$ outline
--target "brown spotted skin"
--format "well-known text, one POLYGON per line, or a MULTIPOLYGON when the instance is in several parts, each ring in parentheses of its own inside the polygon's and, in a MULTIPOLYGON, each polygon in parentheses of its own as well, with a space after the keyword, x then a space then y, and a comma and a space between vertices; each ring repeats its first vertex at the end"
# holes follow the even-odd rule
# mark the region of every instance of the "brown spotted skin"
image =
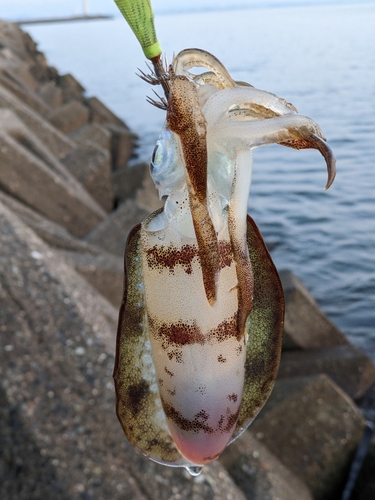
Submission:
POLYGON ((171 75, 171 92, 168 103, 167 116, 167 122, 171 131, 175 132, 180 138, 185 162, 191 184, 192 189, 195 195, 201 203, 205 203, 207 194, 207 156, 206 133, 206 124, 205 119, 201 111, 196 86, 185 77, 181 76, 176 77, 171 75))
POLYGON ((171 323, 170 324, 157 322, 150 315, 148 318, 149 327, 155 332, 154 336, 158 339, 162 348, 167 350, 171 347, 173 348, 196 344, 204 345, 208 343, 215 342, 221 343, 230 338, 237 338, 238 334, 238 328, 237 313, 233 317, 223 321, 211 330, 209 330, 204 336, 194 320, 191 324, 185 322, 171 323))
POLYGON ((248 214, 247 219, 247 241, 254 274, 254 297, 252 311, 248 319, 248 330, 249 338, 246 348, 245 383, 239 417, 232 440, 236 439, 250 424, 267 400, 271 392, 276 378, 280 360, 285 307, 283 289, 275 266, 271 258, 258 228, 252 218, 248 214))
MULTIPOLYGON (((147 263, 150 268, 158 268, 160 269, 167 268, 172 272, 177 265, 181 265, 187 274, 191 274, 192 270, 192 263, 195 258, 199 263, 199 251, 197 246, 184 244, 181 248, 175 248, 171 246, 167 248, 162 245, 156 245, 146 251, 147 263)), ((219 269, 222 269, 227 266, 229 267, 233 261, 233 255, 231 243, 224 241, 219 241, 219 269)))
POLYGON ((192 270, 192 265, 193 259, 199 260, 199 252, 196 246, 185 244, 180 248, 168 247, 168 248, 162 245, 155 245, 146 251, 147 264, 150 269, 162 269, 167 268, 172 272, 177 265, 181 265, 187 274, 191 274, 192 270))
MULTIPOLYGON (((205 337, 193 320, 187 329, 147 317, 144 290, 142 286, 144 279, 141 263, 141 228, 137 225, 129 235, 125 258, 125 280, 124 299, 121 307, 117 340, 116 361, 114 373, 117 399, 117 414, 126 435, 133 446, 153 460, 168 465, 201 465, 215 459, 228 442, 241 433, 250 423, 268 397, 276 376, 280 351, 284 304, 281 286, 274 266, 255 223, 249 216, 247 238, 252 265, 255 271, 254 290, 254 304, 248 325, 248 341, 246 346, 237 341, 237 316, 218 323, 205 337), (224 398, 227 403, 226 410, 218 413, 213 426, 210 411, 203 407, 190 415, 185 414, 172 403, 183 387, 179 370, 186 367, 186 359, 182 349, 194 346, 198 351, 207 346, 212 349, 215 366, 225 366, 232 356, 236 357, 236 364, 245 366, 243 391, 227 391, 224 398), (167 356, 158 376, 155 370, 155 356, 151 357, 150 342, 152 331, 156 332, 156 339, 167 356), (212 451, 205 444, 210 437, 215 435, 223 437, 219 451, 212 451), (182 441, 187 433, 192 435, 192 444, 188 451, 188 457, 182 455, 178 447, 185 449, 182 441), (227 349, 227 341, 234 342, 232 355, 227 349), (196 448, 199 459, 194 461, 195 453, 190 450, 196 448), (168 425, 175 427, 172 439, 168 425)), ((167 270, 172 274, 179 271, 190 277, 186 272, 186 260, 178 256, 167 270)), ((222 252, 221 261, 223 270, 234 261, 226 243, 221 245, 222 252)), ((205 398, 210 388, 204 375, 197 383, 196 393, 205 398)), ((204 354, 201 369, 209 361, 204 354)), ((156 265, 153 258, 151 266, 156 265)))

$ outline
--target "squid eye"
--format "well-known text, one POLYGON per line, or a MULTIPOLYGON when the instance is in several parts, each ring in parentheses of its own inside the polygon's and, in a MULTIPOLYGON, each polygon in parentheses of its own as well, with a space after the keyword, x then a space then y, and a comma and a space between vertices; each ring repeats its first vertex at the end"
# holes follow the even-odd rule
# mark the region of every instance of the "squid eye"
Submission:
POLYGON ((151 171, 151 175, 163 161, 163 148, 162 144, 160 140, 159 139, 156 143, 151 159, 150 163, 151 171))
POLYGON ((168 195, 184 180, 184 173, 183 166, 177 144, 177 140, 168 128, 164 127, 156 143, 150 162, 150 170, 152 178, 159 191, 160 196, 168 195))

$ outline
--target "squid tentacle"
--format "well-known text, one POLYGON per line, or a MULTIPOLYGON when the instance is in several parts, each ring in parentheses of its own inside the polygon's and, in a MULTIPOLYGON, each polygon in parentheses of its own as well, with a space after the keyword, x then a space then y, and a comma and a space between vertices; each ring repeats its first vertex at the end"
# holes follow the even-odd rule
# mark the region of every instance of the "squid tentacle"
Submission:
POLYGON ((229 87, 234 87, 236 84, 224 66, 216 57, 209 53, 200 49, 193 48, 181 51, 172 63, 175 74, 189 76, 193 79, 195 75, 189 74, 187 70, 196 67, 203 67, 212 71, 216 76, 220 84, 220 90, 229 87))
POLYGON ((253 298, 254 280, 251 262, 248 249, 246 236, 247 226, 247 206, 252 174, 252 151, 243 151, 237 155, 234 176, 232 186, 230 202, 228 208, 228 228, 233 251, 234 259, 236 263, 236 271, 238 282, 238 292, 239 312, 238 319, 239 323, 238 328, 238 336, 245 335, 245 326, 246 320, 252 309, 253 298))
POLYGON ((225 121, 228 117, 228 113, 243 109, 259 109, 260 118, 269 118, 270 116, 280 116, 290 114, 297 114, 295 110, 289 107, 284 100, 273 94, 251 87, 238 86, 234 88, 228 88, 214 94, 210 98, 203 107, 203 112, 206 118, 207 122, 211 128, 216 127, 221 121, 225 121))
POLYGON ((336 161, 330 148, 326 143, 319 126, 311 119, 302 115, 291 114, 264 120, 232 121, 227 121, 213 128, 208 127, 208 140, 219 141, 231 141, 236 144, 236 149, 254 148, 274 143, 279 144, 297 149, 304 149, 309 148, 316 149, 322 154, 326 161, 328 175, 328 179, 325 188, 328 189, 333 183, 336 173, 336 161))

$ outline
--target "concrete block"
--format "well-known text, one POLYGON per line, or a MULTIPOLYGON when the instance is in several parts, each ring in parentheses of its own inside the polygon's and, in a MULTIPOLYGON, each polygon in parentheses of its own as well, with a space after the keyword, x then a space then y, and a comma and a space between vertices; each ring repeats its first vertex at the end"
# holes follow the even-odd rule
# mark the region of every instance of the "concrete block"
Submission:
POLYGON ((72 267, 82 276, 101 294, 118 309, 121 304, 123 294, 124 278, 124 266, 123 257, 115 256, 104 251, 96 255, 92 253, 86 252, 63 251, 61 250, 56 253, 58 257, 72 267))
POLYGON ((111 145, 111 134, 108 129, 98 123, 89 123, 71 133, 69 136, 72 140, 78 144, 82 144, 86 142, 86 141, 90 141, 103 148, 110 151, 111 145))
POLYGON ((275 408, 285 400, 297 393, 305 389, 305 388, 316 380, 317 375, 313 375, 300 377, 298 376, 290 378, 280 379, 276 380, 274 387, 267 401, 264 406, 259 413, 256 418, 257 422, 263 419, 269 412, 275 408))
POLYGON ((113 169, 116 170, 125 167, 132 156, 134 152, 136 145, 136 137, 134 133, 130 132, 127 128, 107 123, 106 126, 111 134, 111 143, 112 165, 113 169))
POLYGON ((320 309, 312 296, 296 276, 290 271, 284 270, 279 272, 280 278, 283 286, 285 298, 285 318, 283 344, 283 349, 308 349, 321 348, 336 345, 341 345, 349 343, 346 337, 327 317, 320 309))
POLYGON ((2 20, 0 22, 0 40, 1 46, 11 50, 21 60, 32 62, 37 55, 41 55, 36 48, 36 44, 27 33, 23 32, 19 26, 13 23, 2 20))
POLYGON ((77 100, 72 100, 58 107, 53 109, 44 116, 58 129, 65 134, 69 134, 88 123, 89 117, 89 109, 77 100))
POLYGON ((17 81, 8 74, 6 70, 1 72, 0 73, 0 85, 6 88, 35 111, 37 113, 42 115, 48 112, 49 108, 47 104, 36 94, 17 81))
POLYGON ((62 89, 57 86, 55 81, 51 80, 44 83, 37 88, 36 93, 50 108, 57 108, 63 104, 63 96, 62 89))
POLYGON ((24 36, 22 30, 18 26, 13 23, 1 20, 0 23, 0 42, 3 47, 14 49, 17 51, 17 54, 21 54, 25 59, 26 53, 24 40, 24 36))
POLYGON ((301 390, 294 393, 270 411, 261 419, 254 422, 251 428, 250 432, 268 448, 287 468, 304 481, 312 493, 314 500, 322 500, 338 498, 346 480, 350 465, 357 447, 362 437, 365 424, 362 416, 350 398, 328 377, 320 374, 301 390))
POLYGON ((5 132, 18 142, 21 146, 25 148, 46 164, 50 168, 56 173, 61 176, 64 180, 68 181, 73 178, 57 158, 33 132, 29 130, 19 118, 11 109, 5 108, 0 108, 0 128, 4 134, 5 132))
POLYGON ((114 171, 112 174, 112 180, 115 199, 118 204, 130 197, 134 197, 138 189, 142 188, 142 183, 146 176, 150 176, 148 163, 141 163, 131 167, 127 166, 114 171))
POLYGON ((113 208, 114 198, 111 177, 110 155, 106 150, 89 141, 80 145, 63 159, 62 162, 66 167, 78 180, 99 204, 108 212, 113 208))
POLYGON ((4 21, 1 21, 0 32, 0 50, 2 58, 25 64, 31 76, 38 81, 42 79, 48 79, 49 69, 45 56, 37 50, 36 44, 27 33, 23 32, 16 24, 8 23, 4 21))
POLYGON ((22 222, 35 232, 39 237, 51 247, 66 250, 95 254, 102 253, 101 249, 85 242, 80 239, 76 238, 72 235, 61 225, 51 221, 39 213, 12 197, 0 190, 0 201, 22 220, 22 222))
POLYGON ((111 124, 128 129, 125 123, 110 110, 96 97, 91 97, 85 100, 86 105, 90 108, 91 112, 91 121, 104 124, 105 125, 111 124))
POLYGON ((164 204, 163 200, 159 200, 159 195, 154 183, 148 171, 142 182, 141 188, 137 190, 135 197, 136 204, 141 208, 151 213, 160 208, 164 204))
POLYGON ((38 81, 33 75, 30 71, 28 65, 22 61, 12 61, 5 66, 7 66, 6 71, 7 73, 12 79, 31 91, 34 92, 39 85, 38 81))
POLYGON ((150 461, 134 450, 126 440, 115 414, 114 390, 112 381, 115 325, 118 312, 71 268, 59 260, 33 232, 22 224, 16 216, 0 206, 1 255, 0 266, 0 322, 1 328, 0 369, 0 448, 0 469, 3 473, 0 489, 2 499, 29 500, 39 498, 62 500, 96 499, 169 500, 173 498, 216 500, 244 500, 244 496, 218 462, 207 466, 198 480, 189 477, 185 471, 161 466, 150 461))
POLYGON ((248 500, 314 500, 308 488, 300 479, 284 466, 278 458, 274 455, 258 440, 249 432, 244 432, 238 439, 226 448, 220 457, 219 461, 229 473, 237 485, 244 493, 248 500))
POLYGON ((0 49, 0 57, 2 61, 2 62, 9 61, 19 61, 19 57, 17 57, 14 53, 14 52, 4 45, 2 45, 0 49))
POLYGON ((282 354, 278 377, 281 378, 306 376, 314 374, 323 373, 328 375, 350 396, 355 399, 360 398, 370 386, 374 384, 375 380, 375 366, 371 359, 367 356, 359 349, 349 344, 347 345, 335 346, 322 349, 317 349, 305 351, 289 351, 282 354))
POLYGON ((55 222, 59 223, 65 227, 75 236, 82 236, 99 223, 105 216, 105 212, 82 187, 66 169, 54 158, 37 137, 28 130, 13 112, 5 109, 0 111, 0 188, 22 201, 55 222))
POLYGON ((77 100, 83 102, 84 98, 83 99, 83 94, 85 91, 84 87, 79 83, 73 75, 70 74, 58 75, 58 86, 62 89, 63 102, 67 103, 72 100, 77 100))
POLYGON ((106 218, 84 237, 85 241, 101 247, 107 251, 116 255, 123 256, 126 242, 129 231, 137 224, 141 222, 150 213, 139 207, 134 200, 130 199, 124 202, 114 211, 109 214, 106 218))
POLYGON ((32 109, 5 88, 0 85, 0 108, 7 108, 13 111, 43 144, 47 148, 58 158, 60 158, 64 156, 74 149, 75 144, 61 132, 49 123, 32 109))
POLYGON ((149 165, 145 163, 142 163, 131 167, 126 167, 117 171, 112 174, 112 179, 116 203, 122 202, 129 198, 134 197, 137 205, 141 208, 150 213, 163 206, 163 201, 159 199, 159 195, 150 175, 149 165))

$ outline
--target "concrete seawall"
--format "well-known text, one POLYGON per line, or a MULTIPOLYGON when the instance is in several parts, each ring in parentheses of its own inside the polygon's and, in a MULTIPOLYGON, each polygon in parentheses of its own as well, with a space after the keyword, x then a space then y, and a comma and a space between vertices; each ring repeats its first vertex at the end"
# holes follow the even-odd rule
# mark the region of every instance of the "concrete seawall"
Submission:
MULTIPOLYGON (((365 353, 355 347, 322 312, 304 285, 290 271, 280 271, 286 299, 286 316, 282 359, 277 383, 271 397, 251 427, 224 452, 220 460, 205 467, 202 475, 193 480, 184 470, 163 467, 144 458, 129 445, 115 416, 115 397, 112 376, 118 308, 122 299, 124 246, 129 229, 161 205, 145 164, 128 165, 136 156, 137 138, 126 124, 96 97, 89 97, 73 75, 60 75, 46 60, 31 38, 16 25, 0 21, 0 408, 0 496, 1 500, 62 499, 172 499, 340 500, 353 458, 364 434, 366 418, 375 420, 375 365, 365 353)), ((372 439, 352 499, 367 500, 375 497, 375 443, 372 439)))

